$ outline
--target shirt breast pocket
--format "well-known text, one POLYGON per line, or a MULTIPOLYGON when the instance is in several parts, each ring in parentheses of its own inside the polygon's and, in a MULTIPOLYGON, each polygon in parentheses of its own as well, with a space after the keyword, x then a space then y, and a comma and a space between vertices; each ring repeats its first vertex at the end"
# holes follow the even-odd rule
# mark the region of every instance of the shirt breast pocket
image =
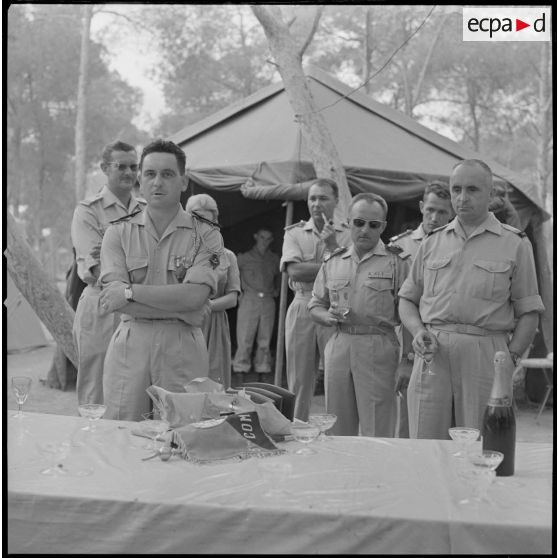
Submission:
POLYGON ((475 260, 473 268, 473 273, 471 278, 472 288, 472 296, 483 299, 490 300, 504 300, 509 296, 510 290, 510 274, 511 264, 507 262, 483 260, 475 260))
POLYGON ((436 296, 440 293, 449 276, 450 270, 450 265, 451 257, 445 257, 443 258, 432 259, 425 262, 424 271, 424 294, 427 296, 436 296))
POLYGON ((131 283, 143 283, 145 280, 147 275, 148 261, 147 257, 127 257, 126 264, 131 283))
POLYGON ((349 279, 330 279, 327 284, 327 286, 329 293, 330 303, 332 308, 341 310, 350 308, 350 291, 351 289, 349 279))
POLYGON ((394 299, 392 291, 393 283, 393 277, 368 277, 364 283, 364 311, 367 316, 374 317, 379 317, 390 318, 394 312, 394 299))

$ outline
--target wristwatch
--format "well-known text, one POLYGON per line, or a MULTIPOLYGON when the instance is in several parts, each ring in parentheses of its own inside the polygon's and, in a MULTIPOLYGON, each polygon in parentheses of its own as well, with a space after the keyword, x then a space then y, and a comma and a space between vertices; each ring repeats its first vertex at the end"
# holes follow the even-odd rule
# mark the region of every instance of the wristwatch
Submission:
POLYGON ((128 302, 132 302, 134 301, 133 296, 132 285, 130 284, 124 288, 124 295, 126 299, 128 302))

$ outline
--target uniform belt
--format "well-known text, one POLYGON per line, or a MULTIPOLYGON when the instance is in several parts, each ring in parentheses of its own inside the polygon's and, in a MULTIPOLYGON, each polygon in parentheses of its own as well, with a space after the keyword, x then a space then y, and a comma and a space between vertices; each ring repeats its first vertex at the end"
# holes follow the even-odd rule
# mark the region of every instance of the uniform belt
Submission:
POLYGON ((167 323, 180 323, 185 325, 189 325, 184 322, 183 320, 170 318, 141 318, 127 317, 122 319, 122 321, 132 321, 150 323, 150 322, 167 323))
POLYGON ((503 335, 508 333, 507 331, 491 330, 484 328, 467 324, 445 324, 426 324, 430 327, 434 329, 443 331, 474 335, 480 336, 484 336, 503 335))
POLYGON ((339 323, 337 327, 340 332, 349 334, 354 335, 376 334, 377 335, 391 335, 393 332, 393 330, 388 330, 377 326, 371 325, 353 325, 343 324, 339 323))

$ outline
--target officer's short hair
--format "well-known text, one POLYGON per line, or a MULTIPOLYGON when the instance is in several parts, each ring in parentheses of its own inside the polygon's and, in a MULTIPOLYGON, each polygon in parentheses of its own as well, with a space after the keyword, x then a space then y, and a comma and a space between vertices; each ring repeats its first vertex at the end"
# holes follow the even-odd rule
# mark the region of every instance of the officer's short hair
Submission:
POLYGON ((136 148, 132 145, 118 140, 116 141, 105 145, 101 153, 101 162, 107 164, 112 163, 112 151, 120 151, 127 152, 136 151, 136 148))
POLYGON ((386 220, 388 212, 388 207, 387 203, 383 197, 379 195, 372 193, 360 193, 353 197, 349 205, 348 211, 350 212, 355 204, 361 201, 365 201, 370 204, 375 203, 379 204, 382 208, 384 213, 384 220, 386 220))
POLYGON ((216 201, 212 197, 207 194, 202 194, 191 195, 187 201, 185 207, 185 211, 190 213, 193 211, 203 210, 214 211, 218 212, 218 207, 216 201))
POLYGON ((141 171, 144 158, 151 153, 169 153, 175 155, 180 175, 185 175, 186 156, 183 150, 173 142, 159 138, 155 140, 146 146, 144 148, 142 152, 139 165, 140 171, 141 171))
POLYGON ((423 201, 426 201, 428 195, 433 194, 438 197, 445 200, 449 200, 451 199, 449 187, 447 183, 439 181, 433 181, 428 183, 424 191, 423 197, 423 201))
POLYGON ((456 163, 452 169, 452 174, 459 166, 480 166, 490 177, 492 182, 492 172, 490 167, 483 161, 479 159, 466 159, 456 163))
POLYGON ((310 186, 311 187, 315 185, 321 187, 330 187, 333 192, 335 199, 339 199, 339 189, 337 184, 334 180, 326 178, 318 178, 312 182, 310 186))

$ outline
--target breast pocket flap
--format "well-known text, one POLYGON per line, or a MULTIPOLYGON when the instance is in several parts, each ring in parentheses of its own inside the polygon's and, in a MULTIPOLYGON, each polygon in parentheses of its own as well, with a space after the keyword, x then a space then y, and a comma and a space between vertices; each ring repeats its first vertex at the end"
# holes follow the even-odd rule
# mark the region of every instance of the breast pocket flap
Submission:
POLYGON ((440 258, 428 260, 425 264, 425 265, 428 269, 437 270, 442 268, 448 265, 451 260, 451 258, 447 257, 445 258, 440 258))
POLYGON ((144 257, 127 257, 126 260, 127 270, 131 271, 147 267, 148 263, 148 259, 144 257))
POLYGON ((509 262, 505 262, 482 260, 478 260, 474 262, 474 265, 486 271, 493 273, 504 273, 510 270, 511 265, 509 262))
POLYGON ((375 277, 373 278, 368 278, 364 283, 365 287, 371 288, 376 291, 384 291, 392 289, 392 278, 382 277, 375 277))

